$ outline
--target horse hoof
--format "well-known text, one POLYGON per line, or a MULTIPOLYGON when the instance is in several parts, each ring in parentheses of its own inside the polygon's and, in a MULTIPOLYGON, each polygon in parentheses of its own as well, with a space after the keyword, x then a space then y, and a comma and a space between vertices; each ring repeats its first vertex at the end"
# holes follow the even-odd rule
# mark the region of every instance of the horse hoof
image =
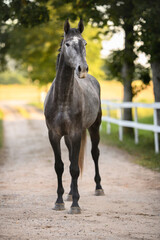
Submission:
POLYGON ((65 208, 64 203, 55 203, 55 205, 53 209, 53 210, 60 211, 65 210, 65 208))
POLYGON ((81 212, 81 208, 79 207, 71 207, 69 211, 69 214, 80 214, 81 212))
POLYGON ((72 201, 72 195, 68 194, 67 199, 66 197, 66 201, 72 201))
POLYGON ((102 189, 96 189, 95 191, 95 195, 98 196, 104 196, 105 194, 104 195, 104 190, 102 189))

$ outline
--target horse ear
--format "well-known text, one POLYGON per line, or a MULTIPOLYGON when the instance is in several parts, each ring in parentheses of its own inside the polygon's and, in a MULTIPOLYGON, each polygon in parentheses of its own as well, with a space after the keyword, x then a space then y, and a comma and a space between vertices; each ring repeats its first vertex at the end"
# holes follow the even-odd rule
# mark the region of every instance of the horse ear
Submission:
POLYGON ((68 18, 67 18, 66 22, 65 20, 64 29, 65 33, 67 34, 70 29, 70 26, 68 18))
POLYGON ((83 32, 84 28, 83 20, 81 18, 78 25, 78 29, 80 32, 81 34, 83 32))

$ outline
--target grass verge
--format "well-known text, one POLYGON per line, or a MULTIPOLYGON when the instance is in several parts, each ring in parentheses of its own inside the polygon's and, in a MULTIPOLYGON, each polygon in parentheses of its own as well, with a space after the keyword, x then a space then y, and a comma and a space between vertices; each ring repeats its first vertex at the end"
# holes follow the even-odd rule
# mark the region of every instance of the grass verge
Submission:
MULTIPOLYGON (((134 136, 126 135, 124 134, 123 138, 123 142, 119 141, 118 130, 118 126, 114 124, 111 124, 111 133, 109 136, 106 132, 106 123, 104 122, 102 123, 101 134, 101 141, 106 144, 118 147, 125 150, 133 156, 134 156, 134 162, 145 167, 155 170, 160 172, 160 154, 156 154, 154 150, 154 133, 149 131, 139 130, 139 143, 135 144, 134 140, 134 136)), ((153 116, 143 118, 139 119, 139 122, 148 123, 152 124, 152 122, 153 116)))
POLYGON ((3 122, 2 124, 3 117, 3 113, 0 109, 0 149, 2 147, 3 143, 3 122))

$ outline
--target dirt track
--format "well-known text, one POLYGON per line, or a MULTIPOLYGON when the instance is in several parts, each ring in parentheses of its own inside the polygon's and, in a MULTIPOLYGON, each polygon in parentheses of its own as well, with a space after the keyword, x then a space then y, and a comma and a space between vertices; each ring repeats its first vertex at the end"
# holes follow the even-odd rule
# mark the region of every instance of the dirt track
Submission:
MULTIPOLYGON (((30 116, 30 119, 25 119, 16 111, 15 105, 20 103, 14 102, 1 102, 0 107, 5 111, 4 132, 4 147, 0 152, 0 199, 1 203, 0 208, 0 239, 9 240, 38 240, 42 239, 57 240, 101 240, 129 240, 131 239, 160 240, 160 174, 143 168, 128 161, 131 157, 126 153, 113 147, 100 145, 101 154, 100 161, 100 167, 103 187, 105 192, 105 196, 98 197, 94 196, 94 191, 95 185, 93 180, 94 176, 94 166, 90 154, 90 141, 88 140, 83 177, 79 179, 80 204, 82 211, 82 215, 69 215, 68 213, 71 203, 65 202, 66 211, 56 212, 52 208, 56 199, 56 175, 53 169, 53 154, 47 138, 47 132, 42 113, 31 107, 24 105, 30 116)), ((66 198, 69 188, 70 183, 68 153, 66 148, 62 142, 62 155, 65 166, 65 171, 63 177, 63 181, 65 190, 64 199, 66 198)))

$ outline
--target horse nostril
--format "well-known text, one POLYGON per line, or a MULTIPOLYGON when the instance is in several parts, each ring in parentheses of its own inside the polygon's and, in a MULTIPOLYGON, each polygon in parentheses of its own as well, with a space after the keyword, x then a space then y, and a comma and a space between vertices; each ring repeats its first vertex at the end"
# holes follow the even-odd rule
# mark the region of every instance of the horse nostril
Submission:
POLYGON ((79 64, 78 69, 78 71, 81 72, 81 68, 79 64))
POLYGON ((86 71, 88 72, 88 67, 87 65, 86 71))

